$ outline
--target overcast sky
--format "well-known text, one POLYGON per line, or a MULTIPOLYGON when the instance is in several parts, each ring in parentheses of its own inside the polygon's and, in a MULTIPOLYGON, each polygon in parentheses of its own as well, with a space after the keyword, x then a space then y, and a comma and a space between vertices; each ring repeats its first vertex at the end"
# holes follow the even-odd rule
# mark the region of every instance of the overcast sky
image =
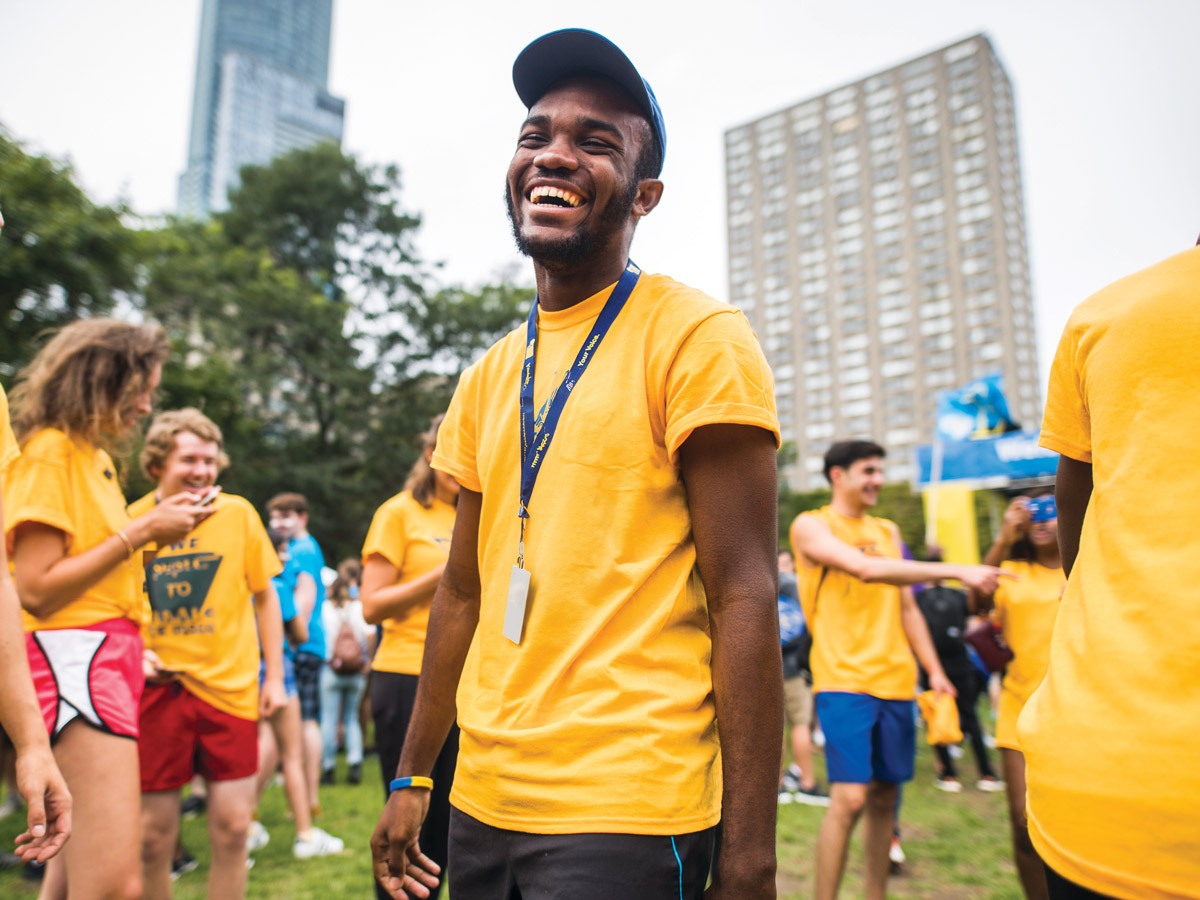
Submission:
MULTIPOLYGON (((523 280, 529 272, 512 247, 502 200, 503 179, 524 110, 510 86, 511 60, 531 38, 558 27, 579 26, 601 31, 622 47, 652 84, 663 106, 668 133, 664 202, 640 227, 633 254, 640 265, 727 297, 722 133, 732 127, 980 31, 989 35, 1014 83, 1043 383, 1061 329, 1072 307, 1106 283, 1193 244, 1200 229, 1200 91, 1196 80, 1200 2, 1085 0, 875 0, 741 0, 729 4, 616 0, 571 10, 484 0, 414 4, 374 0, 335 0, 330 90, 347 100, 345 146, 366 162, 397 162, 404 172, 404 206, 424 216, 417 246, 426 259, 443 261, 442 281, 478 284, 515 265, 523 280)), ((141 213, 173 210, 177 177, 185 165, 201 0, 0 0, 0 123, 32 149, 71 159, 85 188, 103 202, 123 195, 141 213)))

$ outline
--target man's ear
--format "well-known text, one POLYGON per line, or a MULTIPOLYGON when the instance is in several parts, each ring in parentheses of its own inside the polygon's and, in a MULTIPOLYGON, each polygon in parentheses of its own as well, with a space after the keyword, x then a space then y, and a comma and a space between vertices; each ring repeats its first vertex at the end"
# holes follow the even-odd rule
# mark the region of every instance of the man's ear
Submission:
POLYGON ((657 206, 661 199, 664 187, 663 182, 657 179, 642 179, 638 185, 638 189, 633 206, 633 212, 635 217, 639 218, 647 215, 657 206))

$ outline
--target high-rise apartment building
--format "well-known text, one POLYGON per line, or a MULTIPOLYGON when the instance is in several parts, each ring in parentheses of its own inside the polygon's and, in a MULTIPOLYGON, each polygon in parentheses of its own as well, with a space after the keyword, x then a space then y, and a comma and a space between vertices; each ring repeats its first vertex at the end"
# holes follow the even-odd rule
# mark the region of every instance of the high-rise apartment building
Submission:
POLYGON ((344 101, 329 94, 327 84, 332 18, 332 0, 203 0, 187 168, 179 178, 178 212, 197 218, 227 207, 227 190, 237 185, 241 166, 266 163, 280 154, 324 140, 342 140, 344 101))
POLYGON ((979 35, 725 132, 730 300, 745 311, 759 335, 776 378, 777 403, 784 439, 797 445, 798 463, 786 475, 797 490, 823 486, 822 457, 832 440, 860 437, 877 439, 889 449, 889 480, 912 477, 912 446, 931 441, 938 393, 987 373, 1002 371, 1011 411, 1020 422, 1034 426, 1040 419, 1041 402, 1012 86, 987 37, 979 35))

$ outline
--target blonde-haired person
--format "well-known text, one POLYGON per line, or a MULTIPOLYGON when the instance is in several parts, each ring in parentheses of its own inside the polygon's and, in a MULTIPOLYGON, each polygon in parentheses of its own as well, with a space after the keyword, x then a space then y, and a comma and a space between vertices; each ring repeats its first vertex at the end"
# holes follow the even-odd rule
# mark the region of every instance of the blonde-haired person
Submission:
MULTIPOLYGON (((16 750, 17 789, 27 804, 27 830, 17 837, 18 855, 25 859, 44 862, 59 851, 70 834, 71 796, 53 757, 32 682, 22 634, 19 601, 10 576, 4 544, 0 542, 0 724, 16 750)), ((19 449, 9 421, 7 396, 0 387, 0 472, 19 456, 19 449)), ((0 524, 3 520, 3 507, 0 503, 0 524)))
POLYGON ((72 900, 142 897, 140 801, 138 770, 138 704, 145 680, 141 628, 144 606, 140 548, 148 544, 165 545, 182 539, 210 514, 187 495, 172 498, 135 519, 129 517, 110 450, 122 447, 150 406, 169 348, 162 328, 104 319, 77 321, 60 330, 19 375, 12 397, 13 423, 22 453, 3 473, 7 548, 13 559, 31 669, 55 756, 73 796, 74 838, 48 867, 42 895, 59 896, 69 891, 72 900))
POLYGON ((981 612, 994 606, 993 617, 1014 655, 1003 676, 995 739, 1002 755, 1016 868, 1027 900, 1046 900, 1048 891, 1043 864, 1030 839, 1026 811, 1026 764, 1017 735, 1017 720, 1026 703, 1045 676, 1049 663, 1050 643, 1066 581, 1058 543, 1057 510, 1052 496, 1040 497, 1038 515, 1031 515, 1031 494, 1013 499, 1006 511, 1000 532, 985 557, 986 564, 997 565, 1017 578, 1001 581, 992 595, 975 592, 976 609, 981 612))
MULTIPOLYGON (((451 476, 430 467, 442 416, 438 415, 425 435, 423 449, 409 476, 404 490, 384 503, 375 514, 363 548, 362 609, 367 623, 382 625, 383 636, 372 665, 371 703, 386 799, 390 782, 395 777, 416 694, 432 598, 446 564, 455 518, 459 486, 451 476)), ((449 798, 458 751, 458 730, 453 727, 434 766, 429 812, 420 831, 421 850, 445 870, 450 810, 449 798)), ((389 896, 376 881, 376 894, 381 899, 389 896)))
POLYGON ((144 738, 139 752, 143 830, 142 857, 145 900, 169 900, 181 805, 180 789, 198 775, 205 780, 211 860, 207 895, 222 900, 235 900, 245 894, 247 839, 256 798, 259 717, 267 718, 287 703, 282 659, 283 627, 279 601, 271 581, 283 568, 255 508, 243 498, 215 488, 218 473, 229 463, 219 426, 195 408, 161 412, 149 427, 140 461, 156 488, 128 506, 134 516, 179 496, 205 497, 213 492, 212 517, 181 542, 159 545, 145 572, 151 617, 144 631, 147 653, 157 671, 147 681, 140 703, 139 729, 144 738), (259 689, 259 634, 266 673, 259 689))

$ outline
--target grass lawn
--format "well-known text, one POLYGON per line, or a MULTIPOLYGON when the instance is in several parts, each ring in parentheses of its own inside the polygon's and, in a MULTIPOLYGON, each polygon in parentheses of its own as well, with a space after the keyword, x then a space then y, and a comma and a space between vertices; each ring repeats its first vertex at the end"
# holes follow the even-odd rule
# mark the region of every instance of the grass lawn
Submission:
MULTIPOLYGON (((949 795, 933 789, 932 752, 922 744, 918 755, 916 779, 906 788, 901 818, 904 848, 909 860, 903 874, 889 881, 889 896, 927 900, 1022 900, 1011 857, 1004 794, 984 794, 973 789, 973 764, 964 759, 960 769, 969 786, 963 794, 949 795)), ((293 831, 282 790, 277 787, 267 789, 260 815, 272 838, 268 846, 254 854, 257 863, 249 875, 249 900, 340 898, 372 898, 368 842, 382 804, 377 762, 372 756, 365 767, 363 785, 355 787, 344 784, 344 764, 339 765, 339 785, 322 788, 322 828, 345 840, 346 849, 341 856, 301 861, 291 857, 293 831)), ((780 807, 778 834, 780 899, 789 900, 812 897, 814 843, 823 810, 799 804, 780 807)), ((208 856, 204 817, 183 821, 184 843, 202 864, 175 883, 176 900, 204 899, 208 856)), ((22 880, 17 869, 0 869, 0 898, 33 898, 37 892, 36 884, 22 880)), ((851 850, 843 897, 861 897, 861 847, 856 838, 851 850)), ((0 846, 7 848, 21 828, 22 819, 12 816, 0 822, 0 846)))

